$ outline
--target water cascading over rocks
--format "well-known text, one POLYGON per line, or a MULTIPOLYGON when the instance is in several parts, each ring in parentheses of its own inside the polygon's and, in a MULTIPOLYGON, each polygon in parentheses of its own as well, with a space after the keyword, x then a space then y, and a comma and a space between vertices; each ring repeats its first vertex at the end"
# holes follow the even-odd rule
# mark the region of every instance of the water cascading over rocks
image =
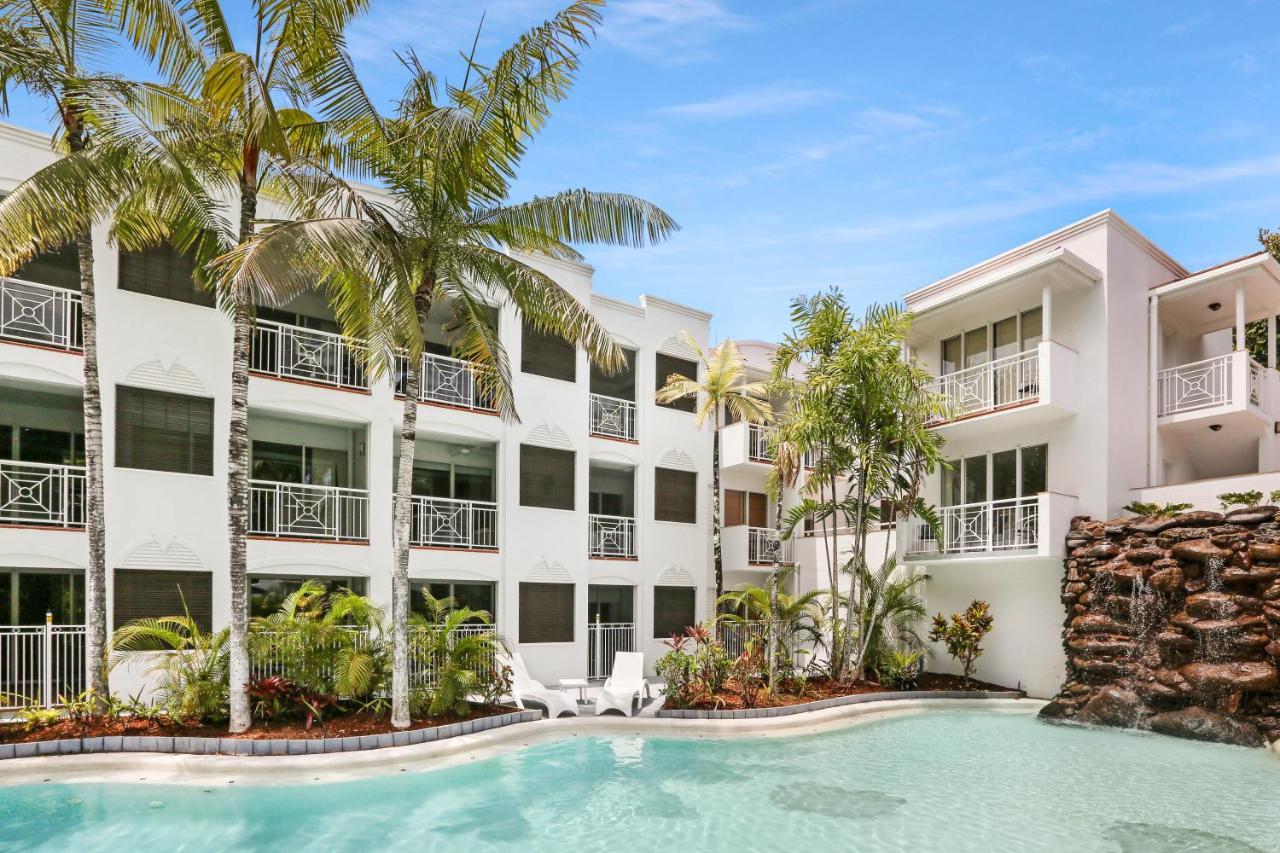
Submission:
POLYGON ((1062 599, 1068 610, 1064 631, 1068 678, 1058 696, 1041 710, 1041 717, 1092 724, 1139 728, 1189 738, 1253 746, 1280 739, 1280 517, 1275 506, 1262 506, 1221 513, 1202 511, 1100 522, 1084 517, 1073 519, 1068 536, 1062 599))

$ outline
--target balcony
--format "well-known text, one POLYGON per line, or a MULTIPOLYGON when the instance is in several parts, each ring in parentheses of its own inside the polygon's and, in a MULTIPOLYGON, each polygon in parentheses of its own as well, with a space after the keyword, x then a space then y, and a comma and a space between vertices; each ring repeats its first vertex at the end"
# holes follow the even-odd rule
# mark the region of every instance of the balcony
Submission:
POLYGON ((941 536, 918 518, 909 518, 898 525, 900 561, 927 562, 933 559, 1002 555, 1062 556, 1065 533, 1076 506, 1076 497, 1050 492, 1044 492, 1037 495, 937 508, 941 536))
POLYGON ((778 562, 787 563, 794 561, 794 540, 779 540, 774 529, 767 527, 753 527, 745 525, 735 525, 722 529, 722 554, 725 570, 733 570, 751 568, 770 567, 774 562, 776 553, 778 562))
POLYGON ((629 517, 607 515, 591 514, 589 518, 589 556, 595 558, 636 559, 635 520, 629 517))
POLYGON ((72 528, 80 528, 85 526, 85 467, 77 465, 60 465, 26 462, 0 461, 0 524, 72 528))
POLYGON ((1182 420, 1256 410, 1259 415, 1268 410, 1273 396, 1273 373, 1251 359, 1246 351, 1241 350, 1227 354, 1162 370, 1157 374, 1158 398, 1158 415, 1159 419, 1182 420))
POLYGON ((1073 390, 1077 352, 1055 341, 1043 341, 1035 348, 935 378, 931 391, 945 397, 951 410, 946 417, 936 419, 931 425, 950 439, 964 438, 978 434, 992 425, 990 419, 998 415, 1000 427, 1044 423, 1074 412, 1073 390))
POLYGON ((636 441, 636 405, 633 401, 592 393, 590 397, 590 431, 592 435, 632 442, 636 441))
POLYGON ((74 352, 82 352, 81 324, 82 300, 78 292, 36 283, 8 278, 0 278, 0 339, 39 345, 74 352))
POLYGON ((368 491, 361 489, 250 480, 249 535, 279 538, 295 538, 361 542, 368 542, 368 491))
POLYGON ((367 391, 370 387, 364 366, 355 345, 341 335, 260 319, 255 322, 249 368, 255 373, 276 378, 319 384, 341 389, 367 391))
MULTIPOLYGON (((423 402, 476 411, 492 413, 497 411, 496 403, 491 393, 482 388, 477 379, 480 375, 492 373, 489 368, 464 360, 434 353, 423 353, 421 366, 419 400, 423 402)), ((402 366, 397 372, 395 392, 401 396, 404 392, 404 371, 402 366)))
POLYGON ((763 470, 760 466, 772 465, 772 453, 768 443, 772 431, 771 427, 740 421, 720 428, 722 467, 727 470, 740 467, 750 470, 763 470))
POLYGON ((474 550, 494 550, 498 549, 497 530, 498 509, 496 503, 414 495, 412 499, 411 518, 411 546, 474 550))

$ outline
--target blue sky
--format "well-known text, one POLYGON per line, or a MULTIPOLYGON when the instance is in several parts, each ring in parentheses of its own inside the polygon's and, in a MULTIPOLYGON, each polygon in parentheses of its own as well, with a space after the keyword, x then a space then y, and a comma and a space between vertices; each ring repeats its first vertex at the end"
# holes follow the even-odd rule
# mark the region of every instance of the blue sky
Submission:
MULTIPOLYGON (((1196 268, 1255 250, 1259 226, 1280 226, 1280 121, 1274 108, 1280 44, 1274 37, 1278 3, 1225 0, 1202 2, 908 3, 885 0, 613 0, 577 86, 525 160, 518 195, 580 187, 636 193, 659 203, 684 226, 674 240, 653 250, 588 249, 601 291, 631 301, 644 291, 715 311, 717 336, 775 338, 785 330, 790 297, 831 285, 842 287, 855 305, 887 300, 1097 210, 1111 206, 1188 267, 1196 268)), ((557 9, 557 0, 374 0, 374 10, 351 31, 352 52, 375 94, 390 100, 403 77, 392 52, 411 44, 428 66, 456 78, 459 51, 469 44, 482 10, 488 14, 479 52, 490 58, 516 34, 557 9)), ((45 116, 19 101, 12 119, 38 126, 45 116)))

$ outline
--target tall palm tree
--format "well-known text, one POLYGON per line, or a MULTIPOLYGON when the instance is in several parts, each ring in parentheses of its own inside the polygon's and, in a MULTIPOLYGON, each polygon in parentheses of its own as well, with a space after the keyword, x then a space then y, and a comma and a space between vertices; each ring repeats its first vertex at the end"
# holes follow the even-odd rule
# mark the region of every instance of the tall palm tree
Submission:
POLYGON ((726 339, 706 354, 686 331, 683 338, 694 351, 701 366, 702 381, 675 373, 668 376, 664 386, 655 393, 656 402, 667 404, 691 397, 699 400, 695 423, 699 429, 710 419, 713 432, 712 465, 712 547, 717 603, 724 594, 722 548, 721 540, 720 435, 722 411, 732 415, 736 420, 762 424, 772 421, 774 414, 767 395, 767 382, 746 381, 745 365, 737 345, 732 339, 726 339))
MULTIPOLYGON (((775 498, 775 545, 769 580, 770 608, 777 610, 779 587, 782 577, 782 543, 784 535, 790 537, 790 531, 784 531, 783 503, 785 490, 796 485, 803 466, 803 454, 791 436, 787 423, 775 426, 770 439, 770 447, 773 461, 767 478, 767 491, 775 498)), ((769 626, 769 690, 773 691, 776 679, 776 629, 772 622, 769 626)), ((773 381, 774 389, 786 395, 794 391, 794 383, 786 379, 773 381)))
MULTIPOLYGON (((7 113, 9 89, 19 87, 51 103, 58 120, 58 145, 63 154, 77 159, 86 153, 99 134, 111 139, 111 122, 103 122, 107 106, 123 82, 102 70, 118 35, 169 78, 180 79, 195 67, 199 52, 185 25, 180 11, 173 3, 100 0, 0 0, 0 115, 7 113)), ((53 216, 32 215, 30 186, 23 184, 0 205, 0 275, 7 275, 38 254, 72 242, 76 247, 81 298, 80 334, 83 351, 83 404, 86 475, 85 516, 89 563, 85 575, 85 685, 98 700, 108 696, 106 605, 105 511, 102 426, 92 228, 95 211, 87 193, 61 194, 53 216)), ((55 173, 65 164, 55 164, 55 173)))
POLYGON ((508 303, 534 327, 580 345, 606 370, 622 366, 623 353, 579 301, 522 257, 538 254, 560 259, 581 259, 571 242, 639 246, 664 239, 678 227, 663 211, 643 199, 577 189, 513 204, 509 189, 525 149, 549 116, 551 105, 565 97, 578 69, 578 57, 599 17, 599 0, 580 0, 522 36, 489 68, 469 57, 464 81, 439 99, 435 76, 410 55, 404 60, 411 76, 394 115, 370 112, 347 122, 347 144, 362 172, 380 184, 380 191, 365 191, 332 174, 311 174, 323 188, 289 221, 272 226, 256 241, 245 243, 223 261, 223 277, 231 289, 271 288, 289 294, 324 280, 344 333, 360 340, 374 376, 403 359, 404 391, 394 514, 392 723, 397 727, 409 726, 408 640, 410 516, 421 359, 432 306, 448 304, 454 354, 481 367, 476 379, 504 418, 515 419, 507 357, 488 314, 491 303, 508 303))

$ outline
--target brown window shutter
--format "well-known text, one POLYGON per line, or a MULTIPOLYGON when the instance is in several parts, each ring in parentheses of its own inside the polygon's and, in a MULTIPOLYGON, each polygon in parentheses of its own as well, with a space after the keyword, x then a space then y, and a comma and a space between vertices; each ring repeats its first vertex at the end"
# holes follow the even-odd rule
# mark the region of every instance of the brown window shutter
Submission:
POLYGON ((724 525, 728 527, 739 526, 745 524, 745 503, 746 493, 740 490, 729 489, 725 493, 724 525))
POLYGON ((763 528, 768 526, 767 515, 767 498, 763 493, 752 493, 748 494, 748 522, 749 526, 763 528))
POLYGON ((530 445, 520 445, 520 504, 524 506, 571 510, 575 509, 575 453, 571 451, 530 445))
POLYGON ((201 287, 195 281, 195 263, 192 257, 166 245, 137 252, 121 252, 119 256, 119 270, 118 285, 120 289, 212 308, 216 303, 216 295, 213 290, 201 287))
POLYGON ((655 520, 668 521, 696 524, 696 473, 658 467, 655 471, 655 520))
POLYGON ((213 399, 118 385, 116 389, 116 466, 211 476, 213 471, 213 399))
POLYGON ((682 634, 687 627, 696 624, 696 589, 689 587, 654 586, 654 608, 653 637, 665 639, 675 634, 682 634))
POLYGON ((519 643, 574 642, 574 583, 525 583, 519 583, 519 643))
POLYGON ((576 381, 576 348, 559 336, 542 332, 525 322, 522 329, 521 358, 521 368, 523 372, 571 382, 576 381))
POLYGON ((212 573, 207 571, 177 571, 153 569, 116 569, 114 573, 113 622, 114 629, 136 619, 189 615, 204 632, 212 629, 212 573))
MULTIPOLYGON (((690 380, 697 381, 698 375, 698 366, 696 362, 657 352, 655 360, 656 373, 655 378, 655 392, 665 387, 671 375, 678 374, 690 380)), ((697 405, 697 396, 689 396, 670 403, 659 403, 658 405, 673 409, 692 413, 696 411, 697 405)))

